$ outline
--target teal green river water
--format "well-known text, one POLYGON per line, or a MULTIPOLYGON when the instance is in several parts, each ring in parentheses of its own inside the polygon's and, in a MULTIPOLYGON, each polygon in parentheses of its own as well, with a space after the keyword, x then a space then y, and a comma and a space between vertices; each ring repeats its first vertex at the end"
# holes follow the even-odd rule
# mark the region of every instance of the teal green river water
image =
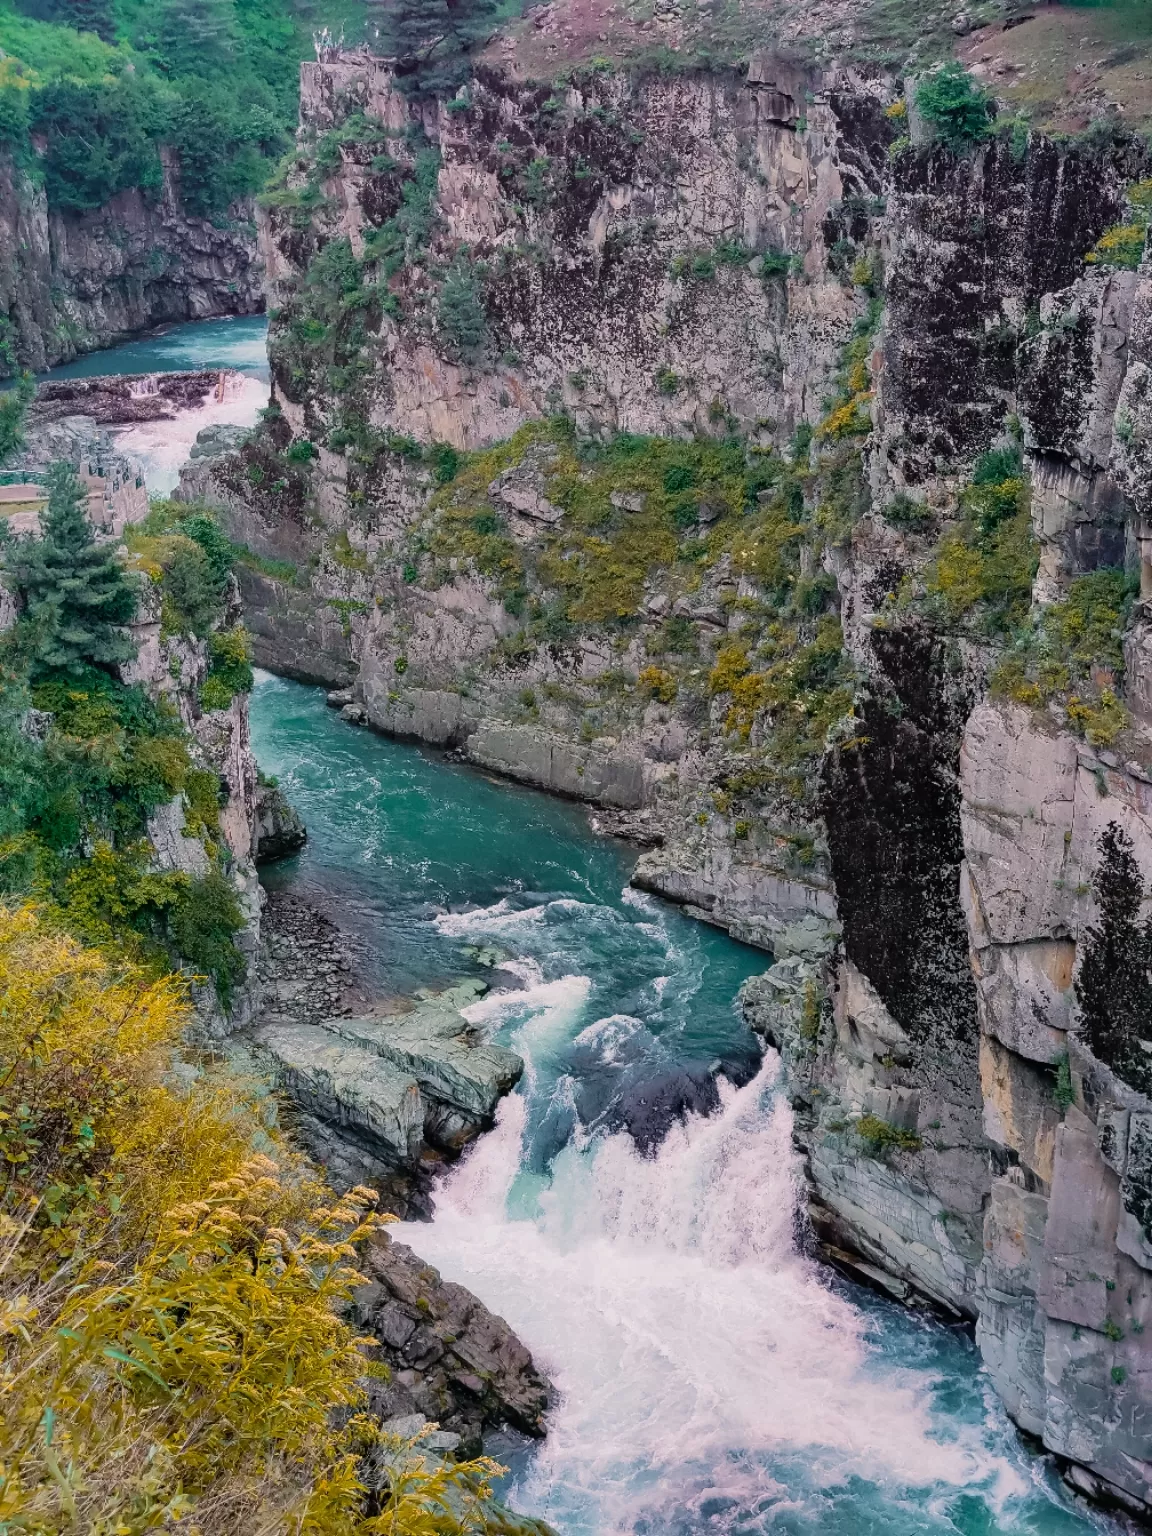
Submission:
MULTIPOLYGON (((796 1240, 801 1192, 788 1106, 733 1004, 739 984, 767 959, 627 886, 635 852, 591 833, 584 811, 349 726, 325 707, 322 692, 262 675, 252 701, 253 742, 263 770, 276 775, 309 824, 309 846, 265 878, 323 902, 333 919, 365 942, 380 986, 398 993, 476 973, 493 979, 493 991, 468 1011, 474 1022, 525 1057, 526 1075, 489 1132, 440 1183, 434 1221, 398 1229, 424 1258, 469 1287, 516 1329, 559 1388, 547 1438, 539 1445, 499 1444, 510 1504, 550 1520, 562 1536, 918 1536, 1085 1536, 1109 1523, 1066 1503, 1049 1462, 1025 1449, 996 1399, 968 1334, 844 1284, 805 1256, 796 1240), (711 1110, 670 1118, 668 1109, 697 1102, 711 1110), (710 1105, 703 1088, 718 1069, 720 1090, 710 1105)), ((233 321, 181 328, 83 361, 90 373, 240 365, 236 351, 261 347, 263 321, 233 321)))

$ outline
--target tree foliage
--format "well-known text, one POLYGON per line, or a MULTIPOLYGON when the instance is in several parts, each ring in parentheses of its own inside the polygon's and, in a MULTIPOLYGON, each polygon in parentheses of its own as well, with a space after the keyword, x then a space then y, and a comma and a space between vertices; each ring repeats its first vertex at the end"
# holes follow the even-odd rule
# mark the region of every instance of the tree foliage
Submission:
POLYGON ((28 407, 35 393, 35 385, 31 373, 23 372, 16 385, 0 394, 0 467, 24 445, 24 424, 28 407))
POLYGON ((496 0, 371 0, 370 17, 378 28, 380 50, 396 58, 398 84, 410 95, 451 95, 470 78, 470 53, 485 41, 492 29, 496 0))
POLYGON ((149 6, 133 0, 17 0, 17 9, 0 8, 0 49, 8 66, 0 94, 0 144, 34 180, 42 177, 52 206, 79 212, 99 206, 130 186, 154 195, 162 181, 160 147, 172 149, 184 206, 192 214, 218 214, 263 184, 274 161, 289 146, 296 123, 299 61, 311 52, 311 31, 322 21, 355 35, 362 25, 362 0, 320 0, 322 17, 310 0, 161 0, 149 6), (32 153, 29 133, 44 137, 44 153, 32 153))
POLYGON ((916 91, 916 106, 939 140, 957 152, 983 141, 991 135, 994 109, 991 98, 972 78, 958 61, 951 60, 921 80, 916 91))
POLYGON ((87 491, 68 464, 55 464, 46 476, 50 500, 42 517, 42 538, 19 541, 8 564, 12 585, 24 601, 28 622, 45 626, 37 655, 42 666, 79 674, 87 663, 105 666, 129 660, 135 653, 135 644, 123 628, 135 616, 136 592, 112 545, 96 543, 86 513, 87 491))
POLYGON ((1088 929, 1084 959, 1074 987, 1081 1011, 1080 1032, 1093 1053, 1139 1092, 1152 1093, 1152 1054, 1141 1043, 1152 1040, 1152 920, 1141 922, 1138 915, 1146 892, 1131 840, 1116 823, 1111 821, 1099 839, 1101 859, 1093 880, 1100 921, 1088 929))

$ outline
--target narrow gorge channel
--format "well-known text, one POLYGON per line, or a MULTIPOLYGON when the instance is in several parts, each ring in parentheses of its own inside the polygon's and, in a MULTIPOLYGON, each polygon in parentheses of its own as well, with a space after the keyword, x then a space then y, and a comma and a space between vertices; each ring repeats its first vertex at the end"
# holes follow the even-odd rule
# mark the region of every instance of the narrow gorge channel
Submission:
POLYGON ((762 1062, 733 1004, 741 980, 763 969, 763 956, 627 885, 635 850, 591 833, 584 810, 349 726, 324 706, 324 692, 263 674, 252 698, 253 745, 264 770, 276 775, 310 828, 308 849, 265 877, 323 908, 377 956, 380 984, 400 992, 476 974, 497 958, 524 986, 494 989, 468 1013, 528 1063, 521 1090, 504 1101, 498 1124, 440 1184, 433 1222, 403 1225, 400 1238, 506 1318, 561 1390, 545 1442, 535 1449, 494 1448, 512 1469, 509 1500, 569 1536, 694 1533, 1009 1533, 1055 1536, 1112 1527, 1106 1519, 1071 1511, 1048 1464, 1024 1448, 985 1378, 970 1335, 845 1285, 801 1253, 797 1241, 800 1184, 787 1102, 775 1092, 775 1053, 762 1062), (688 1117, 644 1157, 621 1123, 630 1117, 642 1140, 656 1128, 644 1109, 684 1072, 699 1076, 719 1060, 729 1082, 713 1115, 688 1117))

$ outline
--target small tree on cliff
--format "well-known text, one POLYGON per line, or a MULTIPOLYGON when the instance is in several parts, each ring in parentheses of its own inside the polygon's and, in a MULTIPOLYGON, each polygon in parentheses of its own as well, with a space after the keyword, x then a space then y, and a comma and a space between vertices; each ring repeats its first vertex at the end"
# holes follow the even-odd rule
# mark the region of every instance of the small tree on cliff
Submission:
POLYGON ((957 61, 952 60, 925 77, 916 90, 916 106, 938 140, 957 152, 979 143, 991 135, 994 107, 992 100, 957 61))
POLYGON ((35 385, 31 374, 26 371, 21 374, 17 384, 0 394, 0 466, 24 445, 24 425, 28 407, 35 392, 35 385))
POLYGON ((1091 1051, 1128 1083, 1142 1092, 1152 1091, 1152 1056, 1140 1043, 1152 1039, 1152 920, 1142 924, 1138 920, 1145 890, 1131 841, 1116 822, 1110 822, 1100 838, 1101 859, 1092 882, 1100 912, 1100 923, 1088 929, 1086 953, 1074 988, 1081 1010, 1080 1031, 1091 1051))
POLYGON ((86 514, 86 489, 68 464, 55 464, 47 474, 49 502, 42 519, 42 538, 18 541, 12 546, 6 563, 10 582, 23 598, 29 624, 44 626, 36 660, 40 668, 79 673, 86 662, 107 668, 135 656, 135 644, 122 628, 135 616, 136 591, 111 544, 96 544, 86 514))
POLYGON ((451 95, 467 81, 470 73, 469 53, 488 38, 496 8, 495 0, 370 0, 371 19, 377 27, 381 51, 396 58, 397 85, 409 95, 451 95))

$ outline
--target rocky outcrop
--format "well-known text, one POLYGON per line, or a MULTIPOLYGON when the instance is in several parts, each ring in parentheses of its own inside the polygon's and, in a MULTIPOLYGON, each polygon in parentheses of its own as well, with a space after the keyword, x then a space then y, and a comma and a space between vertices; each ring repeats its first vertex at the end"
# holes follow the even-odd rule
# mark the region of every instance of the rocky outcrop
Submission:
POLYGON ((508 1426, 533 1437, 544 1435, 546 1414, 555 1392, 511 1329, 462 1286, 444 1280, 407 1247, 383 1235, 367 1249, 361 1265, 368 1281, 353 1296, 355 1326, 378 1341, 370 1353, 390 1367, 388 1379, 368 1378, 371 1409, 384 1420, 411 1413, 422 1414, 445 1430, 460 1436, 464 1454, 479 1454, 483 1432, 508 1426))
MULTIPOLYGON (((246 923, 235 939, 247 963, 247 976, 235 990, 227 1015, 223 1012, 211 988, 197 988, 197 1031, 203 1039, 218 1041, 253 1017, 259 994, 257 965, 263 897, 253 858, 258 771, 250 740, 247 694, 237 693, 225 709, 204 710, 199 695, 210 666, 208 641, 189 635, 170 635, 162 627, 160 593, 150 582, 143 587, 133 634, 137 649, 136 658, 119 669, 125 682, 142 684, 154 697, 166 699, 179 714, 188 732, 195 766, 215 773, 220 784, 219 834, 214 853, 233 884, 246 923)), ((148 828, 158 867, 202 876, 210 861, 201 834, 191 838, 184 831, 185 807, 182 795, 153 815, 148 828)), ((239 617, 237 588, 232 584, 226 618, 233 621, 239 617)))
MULTIPOLYGON (((486 1042, 462 1011, 488 989, 482 981, 465 981, 439 994, 419 992, 408 1011, 302 1017, 301 996, 308 982, 289 980, 280 974, 268 989, 263 1010, 252 1029, 236 1045, 252 1055, 303 1111, 302 1138, 337 1183, 380 1183, 385 1192, 418 1210, 427 1209, 425 1177, 437 1163, 453 1156, 494 1122, 496 1105, 523 1075, 523 1060, 512 1052, 486 1042)), ((322 994, 334 998, 340 995, 330 987, 322 994)))
POLYGON ((237 208, 232 218, 217 223, 183 214, 171 179, 155 200, 135 189, 122 192, 103 207, 81 215, 49 210, 43 190, 35 188, 0 156, 0 321, 6 321, 7 373, 23 367, 39 371, 158 324, 261 311, 264 304, 261 269, 250 208, 237 208))
MULTIPOLYGON (((759 61, 746 79, 577 77, 561 100, 482 69, 465 100, 422 110, 419 127, 439 156, 423 257, 363 283, 356 332, 326 331, 323 359, 302 344, 306 306, 341 240, 365 272, 420 175, 411 146, 419 136, 383 62, 357 53, 305 68, 305 124, 323 132, 356 104, 389 143, 344 144, 310 221, 290 206, 312 184, 306 159, 261 229, 280 316, 272 333, 274 416, 258 437, 189 471, 185 494, 208 497, 255 556, 245 587, 263 661, 339 687, 345 718, 449 748, 481 766, 590 803, 600 824, 646 843, 634 880, 773 953, 776 964, 743 993, 748 1022, 782 1053, 823 1251, 891 1289, 975 1321, 984 1358, 1013 1416, 1070 1465, 1075 1484, 1145 1512, 1152 1504, 1146 1443, 1149 1102, 1088 1051, 1075 1002, 1104 827, 1127 830, 1147 888, 1152 858, 1145 822, 1152 618, 1138 605, 1124 640, 1127 721, 1111 746, 1089 746, 1082 701, 998 678, 1025 625, 1034 557, 1036 620, 1085 573, 1138 558, 1152 599, 1150 278, 1083 262, 1104 231, 1125 219, 1125 183, 1147 173, 1139 145, 993 141, 967 155, 903 143, 897 82, 759 61), (653 433, 717 451, 738 433, 744 486, 731 507, 720 474, 659 458, 606 482, 636 442, 613 433, 653 433), (975 544, 1025 503, 992 580, 1015 588, 1018 604, 981 628, 975 544), (991 449, 1000 455, 1004 503, 975 512, 973 475, 991 449), (355 344, 343 394, 329 388, 338 348, 355 344), (663 539, 667 554, 636 567, 635 546, 663 539), (562 407, 569 435, 531 425, 562 407), (455 270, 454 296, 427 273, 455 270)), ((1122 685, 1116 656, 1085 684, 1099 698, 1122 685)), ((330 1051, 376 1047, 343 1029, 330 1051)))
POLYGON ((253 838, 253 856, 257 864, 273 862, 300 851, 307 843, 307 830, 301 818, 277 784, 261 779, 257 783, 254 811, 253 838))

